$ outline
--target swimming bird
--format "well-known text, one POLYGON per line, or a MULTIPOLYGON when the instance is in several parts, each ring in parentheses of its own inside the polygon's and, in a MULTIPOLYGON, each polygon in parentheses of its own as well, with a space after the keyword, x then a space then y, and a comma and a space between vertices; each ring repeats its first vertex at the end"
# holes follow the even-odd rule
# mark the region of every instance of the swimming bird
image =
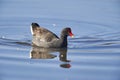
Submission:
POLYGON ((67 27, 62 30, 61 33, 60 37, 59 37, 54 33, 47 29, 40 26, 39 25, 38 23, 32 23, 31 26, 32 40, 32 45, 35 46, 41 47, 44 48, 67 48, 68 43, 67 38, 69 36, 73 37, 74 36, 71 30, 71 28, 67 27))

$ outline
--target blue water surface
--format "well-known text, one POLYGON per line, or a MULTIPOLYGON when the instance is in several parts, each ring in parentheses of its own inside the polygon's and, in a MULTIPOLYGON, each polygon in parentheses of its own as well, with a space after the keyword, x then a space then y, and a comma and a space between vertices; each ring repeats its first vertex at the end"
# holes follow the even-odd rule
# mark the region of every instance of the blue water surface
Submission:
POLYGON ((0 65, 1 63, 0 70, 0 80, 120 80, 120 23, 120 1, 118 0, 62 0, 1 0, 0 3, 0 65), (36 22, 40 24, 40 26, 44 27, 50 30, 59 36, 61 31, 64 27, 71 27, 75 37, 73 38, 68 37, 68 49, 45 49, 32 47, 31 44, 32 36, 30 30, 30 26, 32 22, 36 22))

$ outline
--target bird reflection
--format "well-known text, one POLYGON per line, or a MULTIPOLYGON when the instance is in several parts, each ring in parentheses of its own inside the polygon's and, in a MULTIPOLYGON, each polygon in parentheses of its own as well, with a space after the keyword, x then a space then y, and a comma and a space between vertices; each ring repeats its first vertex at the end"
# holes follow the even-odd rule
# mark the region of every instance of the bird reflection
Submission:
POLYGON ((69 68, 72 66, 67 62, 70 62, 70 60, 67 60, 67 48, 61 48, 57 49, 53 48, 41 48, 33 46, 30 53, 30 58, 33 59, 52 59, 56 57, 58 57, 54 54, 51 53, 58 52, 59 52, 59 59, 61 62, 65 62, 66 63, 60 64, 60 67, 65 68, 69 68))
POLYGON ((32 47, 31 53, 30 56, 31 59, 51 59, 57 57, 57 56, 53 54, 49 54, 52 52, 50 51, 52 50, 43 48, 36 47, 32 47))

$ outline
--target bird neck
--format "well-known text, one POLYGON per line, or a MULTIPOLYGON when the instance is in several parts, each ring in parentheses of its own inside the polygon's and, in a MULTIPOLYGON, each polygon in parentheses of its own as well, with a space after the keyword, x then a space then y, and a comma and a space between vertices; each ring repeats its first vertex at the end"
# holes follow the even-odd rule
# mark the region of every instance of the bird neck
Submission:
POLYGON ((67 47, 67 35, 64 35, 62 33, 60 38, 62 43, 62 46, 67 47))

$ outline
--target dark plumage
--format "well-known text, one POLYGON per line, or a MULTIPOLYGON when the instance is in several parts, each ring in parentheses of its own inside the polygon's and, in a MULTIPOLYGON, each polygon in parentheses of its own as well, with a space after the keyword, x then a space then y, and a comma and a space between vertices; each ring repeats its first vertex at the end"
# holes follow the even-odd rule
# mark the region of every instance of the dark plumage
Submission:
POLYGON ((47 29, 44 28, 39 26, 37 23, 32 23, 31 26, 31 31, 33 36, 32 43, 33 45, 45 48, 60 48, 67 47, 67 36, 69 36, 73 37, 73 35, 71 31, 71 28, 68 27, 63 29, 61 33, 60 39, 56 34, 55 34, 47 29))

